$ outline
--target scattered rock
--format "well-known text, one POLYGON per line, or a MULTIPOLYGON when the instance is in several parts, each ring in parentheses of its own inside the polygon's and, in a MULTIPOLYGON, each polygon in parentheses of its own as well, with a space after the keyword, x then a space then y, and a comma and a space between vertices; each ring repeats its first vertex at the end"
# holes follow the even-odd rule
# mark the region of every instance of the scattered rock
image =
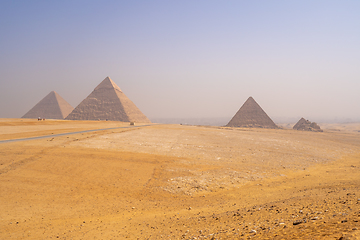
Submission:
POLYGON ((295 220, 293 223, 293 225, 298 225, 304 222, 304 220, 300 219, 302 220, 295 220))
POLYGON ((341 240, 350 240, 350 237, 349 237, 345 235, 342 236, 338 239, 341 240))

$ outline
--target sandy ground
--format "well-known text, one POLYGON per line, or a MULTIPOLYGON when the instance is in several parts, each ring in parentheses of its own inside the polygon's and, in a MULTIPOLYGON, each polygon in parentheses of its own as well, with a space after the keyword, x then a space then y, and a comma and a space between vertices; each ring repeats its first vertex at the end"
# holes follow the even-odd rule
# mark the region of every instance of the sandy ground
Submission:
POLYGON ((107 122, 95 121, 78 121, 56 120, 51 119, 43 121, 39 121, 32 119, 0 119, 0 140, 32 137, 63 133, 95 129, 104 128, 109 128, 129 126, 129 123, 116 122, 112 121, 107 122))
MULTIPOLYGON (((303 132, 286 129, 273 130, 261 129, 245 129, 174 125, 153 125, 144 127, 126 128, 56 137, 44 139, 0 144, 0 239, 178 239, 360 239, 360 142, 359 123, 349 126, 331 126, 322 133, 303 132)), ((26 119, 0 119, 0 140, 11 139, 93 129, 128 126, 129 123, 87 121, 39 121, 26 119)))

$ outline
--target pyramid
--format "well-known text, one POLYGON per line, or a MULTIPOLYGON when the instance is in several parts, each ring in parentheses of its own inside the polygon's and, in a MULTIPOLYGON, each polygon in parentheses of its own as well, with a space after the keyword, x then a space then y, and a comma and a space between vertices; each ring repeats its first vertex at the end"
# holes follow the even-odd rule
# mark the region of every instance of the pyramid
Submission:
POLYGON ((68 115, 74 108, 57 93, 54 91, 52 91, 24 115, 22 118, 34 118, 55 119, 63 119, 68 116, 68 115))
POLYGON ((315 122, 311 122, 308 120, 303 119, 305 118, 301 118, 293 127, 294 130, 310 131, 319 132, 323 132, 323 131, 315 122))
POLYGON ((72 120, 109 120, 127 122, 135 122, 150 123, 150 121, 136 106, 121 90, 110 78, 111 77, 106 77, 93 91, 90 95, 81 102, 65 119, 72 120))
POLYGON ((251 96, 247 100, 238 111, 235 115, 226 126, 229 127, 239 127, 270 128, 274 129, 278 128, 275 124, 270 118, 256 102, 251 96))

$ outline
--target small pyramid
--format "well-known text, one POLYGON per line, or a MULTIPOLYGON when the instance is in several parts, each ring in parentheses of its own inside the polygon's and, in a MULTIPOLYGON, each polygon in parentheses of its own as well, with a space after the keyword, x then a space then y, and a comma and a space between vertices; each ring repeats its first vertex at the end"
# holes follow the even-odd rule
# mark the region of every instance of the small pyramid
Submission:
POLYGON ((54 91, 52 91, 24 115, 22 118, 34 118, 55 119, 63 119, 68 116, 68 115, 74 108, 57 93, 54 91))
POLYGON ((314 122, 312 122, 303 118, 301 118, 293 127, 294 130, 310 131, 319 132, 323 132, 323 130, 314 122))
POLYGON ((257 103, 251 96, 247 100, 238 111, 235 115, 226 126, 229 127, 240 127, 261 128, 270 128, 274 129, 278 128, 276 125, 270 118, 257 103))
POLYGON ((72 120, 108 120, 128 122, 133 122, 150 123, 150 121, 136 106, 121 90, 110 78, 111 77, 106 77, 93 91, 90 95, 81 102, 65 119, 72 120))

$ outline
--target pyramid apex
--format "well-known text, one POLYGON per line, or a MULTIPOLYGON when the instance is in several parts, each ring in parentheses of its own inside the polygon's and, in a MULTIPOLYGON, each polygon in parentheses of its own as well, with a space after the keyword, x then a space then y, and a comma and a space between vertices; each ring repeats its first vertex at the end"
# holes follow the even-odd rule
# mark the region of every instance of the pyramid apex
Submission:
POLYGON ((109 76, 108 76, 94 89, 95 91, 101 89, 114 89, 119 91, 122 92, 120 88, 113 82, 109 76))
POLYGON ((252 101, 256 102, 252 96, 251 96, 246 100, 248 101, 252 101))

